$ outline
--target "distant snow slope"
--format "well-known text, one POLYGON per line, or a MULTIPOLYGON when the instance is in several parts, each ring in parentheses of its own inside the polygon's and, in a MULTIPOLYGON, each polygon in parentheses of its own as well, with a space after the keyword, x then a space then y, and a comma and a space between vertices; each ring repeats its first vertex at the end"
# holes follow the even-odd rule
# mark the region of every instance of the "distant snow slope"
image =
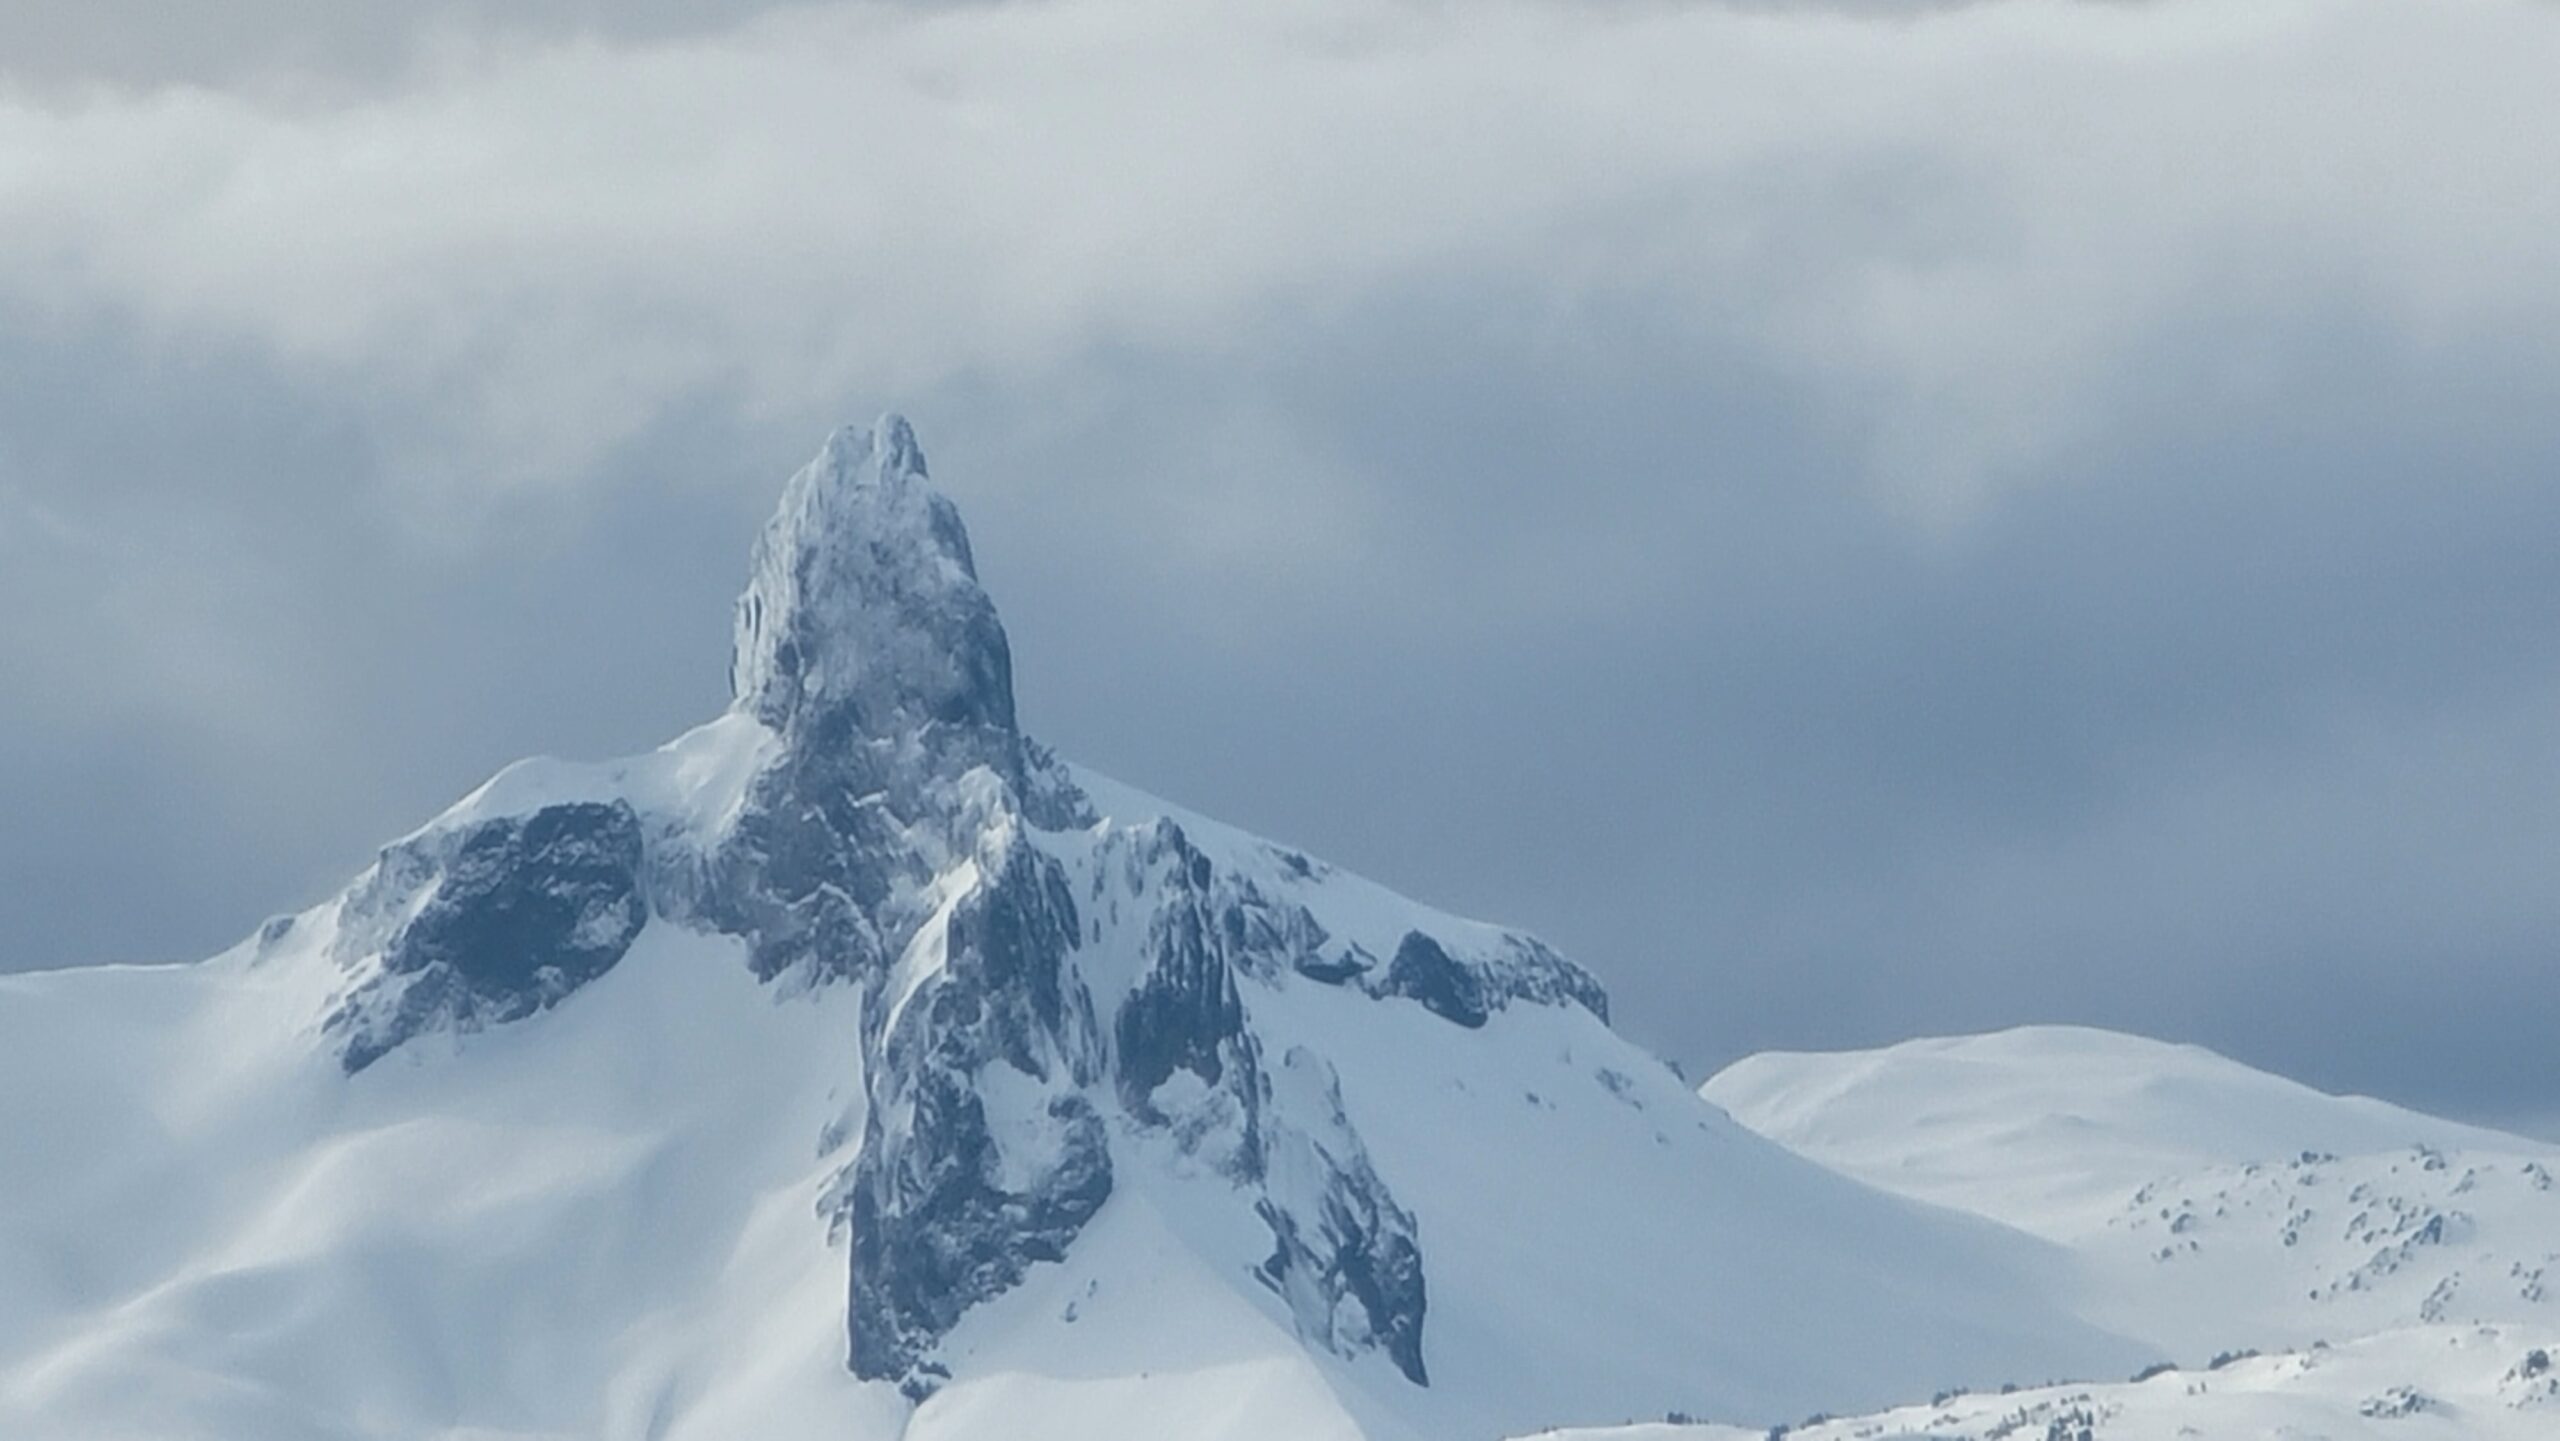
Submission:
POLYGON ((734 709, 654 754, 598 765, 524 762, 384 851, 343 893, 203 964, 0 976, 0 1437, 47 1438, 986 1441, 999 1437, 1481 1441, 1541 1426, 1687 1411, 1760 1421, 2020 1376, 2121 1375, 2150 1355, 2059 1305, 2069 1254, 2010 1228, 1878 1192, 1738 1127, 1608 1027, 1600 988, 1533 937, 1461 919, 1057 761, 1016 727, 1007 641, 910 431, 893 421, 839 433, 788 487, 739 606, 734 709))
POLYGON ((2031 1028, 1983 1036, 1916 1041, 1865 1053, 1756 1055, 1712 1078, 1700 1092, 1746 1125, 1810 1158, 1885 1190, 1996 1220, 2069 1248, 2078 1260, 2075 1305, 2091 1320, 2190 1360, 2231 1348, 2291 1346, 2430 1322, 2489 1321, 2560 1326, 2560 1149, 2361 1098, 2330 1096, 2201 1050, 2083 1028, 2031 1028))
MULTIPOLYGON (((1876 1414, 1809 1422, 1787 1432, 1790 1441, 1872 1441, 1876 1438, 1931 1438, 1935 1441, 2310 1441, 2549 1441, 2560 1429, 2560 1331, 2514 1327, 2433 1326, 2387 1333, 2331 1347, 2232 1360, 2218 1368, 2169 1371, 2137 1382, 2028 1388, 2011 1393, 1952 1396, 1876 1414)), ((1534 1441, 1764 1441, 1762 1428, 1658 1424, 1542 1433, 1534 1441)))

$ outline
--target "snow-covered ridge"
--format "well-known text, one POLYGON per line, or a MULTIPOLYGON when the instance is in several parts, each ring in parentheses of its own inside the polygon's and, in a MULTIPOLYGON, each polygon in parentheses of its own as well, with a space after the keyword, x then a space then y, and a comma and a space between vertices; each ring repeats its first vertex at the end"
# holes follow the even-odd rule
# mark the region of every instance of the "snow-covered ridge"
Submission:
MULTIPOLYGON (((1762 1133, 1874 1185, 2024 1229, 2068 1249, 2073 1264, 2054 1292, 2086 1315, 2175 1356, 2123 1380, 1940 1391, 1881 1412, 1808 1416, 1784 1432, 1797 1441, 1929 1436, 1947 1441, 2163 1441, 2193 1437, 2322 1437, 2337 1441, 2535 1441, 2560 1433, 2560 1205, 2554 1148, 2361 1098, 2330 1096, 2196 1048, 2083 1028, 2034 1027, 1988 1035, 1913 1041, 1865 1053, 1776 1053, 1746 1059, 1704 1084, 1701 1093, 1762 1133)), ((1643 1425, 1540 1433, 1534 1441, 1760 1441, 1772 1431, 1708 1423, 1698 1412, 1643 1425)))
POLYGON ((2030 1205, 2039 1186, 2053 1205, 2068 1208, 2078 1187, 2109 1196, 2163 1172, 2282 1160, 2306 1150, 2352 1155, 2398 1150, 2422 1143, 2442 1149, 2531 1149, 2536 1143, 2361 1097, 2339 1097, 2231 1061, 2205 1049, 2084 1027, 2040 1026, 1965 1037, 1918 1039, 1867 1052, 1765 1053, 1737 1062, 1701 1086, 1701 1093, 1765 1134, 1843 1167, 1890 1167, 1899 1187, 1972 1209, 1974 1188, 1988 1182, 2014 1205, 2030 1205), (1932 1174, 1931 1157, 1947 1158, 1945 1175, 1932 1174))
POLYGON ((2198 1049, 2087 1029, 2050 1027, 1903 1044, 1867 1053, 1765 1055, 1739 1062, 1700 1089, 1746 1125, 1810 1158, 1890 1192, 1983 1216, 2066 1247, 2075 1258, 2074 1306, 2094 1321, 2190 1360, 2231 1349, 2292 1347, 2395 1328, 2450 1322, 2560 1325, 2560 1148, 2358 1097, 2334 1097, 2198 1049))
MULTIPOLYGON (((2560 1431, 2560 1330, 2438 1326, 2394 1332, 2280 1354, 2235 1356, 2190 1368, 2164 1367, 2138 1380, 2003 1389, 1986 1394, 1952 1393, 1871 1415, 1809 1419, 1784 1433, 1792 1441, 1865 1441, 1885 1437, 1931 1438, 1935 1441, 2185 1441, 2190 1438, 2318 1438, 2328 1441, 2542 1441, 2560 1431)), ((1523 1441, 1763 1441, 1774 1432, 1722 1425, 1654 1424, 1602 1429, 1547 1432, 1523 1441)))

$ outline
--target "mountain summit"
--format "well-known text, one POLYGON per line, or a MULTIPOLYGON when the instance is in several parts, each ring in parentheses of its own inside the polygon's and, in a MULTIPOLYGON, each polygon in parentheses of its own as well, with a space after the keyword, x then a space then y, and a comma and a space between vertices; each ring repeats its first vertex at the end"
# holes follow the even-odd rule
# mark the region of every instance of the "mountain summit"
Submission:
POLYGON ((907 735, 928 724, 1014 733, 1010 648, 992 604, 981 587, 957 508, 931 486, 912 428, 892 414, 871 428, 845 427, 831 435, 817 457, 787 483, 779 508, 756 543, 748 589, 738 601, 732 682, 737 704, 779 732, 813 732, 828 726, 838 737, 907 735))
POLYGON ((602 764, 520 762, 381 854, 343 893, 200 965, 0 977, 0 1129, 42 1158, 0 1177, 0 1412, 10 1435, 799 1437, 1480 1437, 1678 1410, 1774 1419, 1951 1384, 2120 1370, 2142 1353, 2038 1301, 2051 1258, 2027 1238, 1883 1196, 1751 1136, 1610 1030, 1602 988, 1534 937, 1456 918, 1066 764, 1020 732, 1005 633, 908 425, 841 429, 786 487, 737 608, 733 708, 654 753, 602 764))

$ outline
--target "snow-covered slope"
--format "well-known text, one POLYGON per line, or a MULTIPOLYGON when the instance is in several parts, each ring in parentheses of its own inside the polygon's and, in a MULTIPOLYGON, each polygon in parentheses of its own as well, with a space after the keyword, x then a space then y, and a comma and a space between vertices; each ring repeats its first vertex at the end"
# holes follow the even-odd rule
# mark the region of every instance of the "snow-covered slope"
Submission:
POLYGON ((1479 1437, 1675 1410, 1760 1421, 2015 1376, 2123 1374, 2148 1354, 2049 1302, 2069 1257, 2010 1228, 1880 1193, 1738 1127, 1608 1028, 1600 987, 1533 937, 1455 918, 1059 762, 1018 728, 1006 637, 910 432, 897 420, 839 433, 787 488, 739 604, 732 712, 648 755, 600 765, 524 762, 386 850, 344 893, 203 964, 0 977, 0 1436, 536 1438, 1479 1437))
POLYGON ((2361 1098, 2331 1096, 2194 1048, 2081 1028, 2035 1028, 1974 1037, 1916 1041, 1866 1053, 1761 1055, 1738 1063, 1705 1084, 1701 1093, 1753 1129, 1841 1172, 1913 1199, 1974 1213, 2059 1244, 2076 1257, 2071 1303, 2088 1319, 2192 1361, 2226 1349, 2287 1347, 2440 1321, 2560 1325, 2560 1149, 2361 1098))
MULTIPOLYGON (((1935 1441, 2189 1441, 2193 1438, 2298 1438, 2302 1441, 2544 1441, 2560 1432, 2560 1331, 2511 1327, 2436 1326, 2404 1330, 2282 1355, 2239 1357, 2211 1369, 2167 1370, 2138 1381, 2039 1387, 1987 1394, 1950 1395, 1876 1414, 1809 1422, 1786 1432, 1791 1441, 1870 1441, 1874 1438, 1931 1438, 1935 1441)), ((1764 1441, 1767 1431, 1719 1425, 1651 1425, 1544 1433, 1534 1441, 1764 1441)))

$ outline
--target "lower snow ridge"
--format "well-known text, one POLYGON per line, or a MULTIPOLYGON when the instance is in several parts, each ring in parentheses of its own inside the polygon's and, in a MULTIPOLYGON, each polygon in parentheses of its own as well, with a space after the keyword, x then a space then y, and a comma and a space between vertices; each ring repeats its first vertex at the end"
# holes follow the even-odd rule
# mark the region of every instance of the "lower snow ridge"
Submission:
POLYGON ((1701 1093, 1768 1137, 1874 1186, 2013 1226, 2069 1250, 2075 1261, 2071 1303, 2095 1322, 2185 1358, 2250 1347, 2287 1348, 2402 1327, 2455 1322, 2560 1325, 2560 1149, 2361 1098, 2330 1096, 2200 1050, 2085 1029, 2038 1028, 1976 1037, 1917 1041, 1867 1053, 1762 1055, 1739 1063, 1705 1084, 1701 1093))
POLYGON ((1532 1441, 1763 1441, 1783 1433, 1791 1441, 1872 1441, 1876 1438, 1929 1438, 1933 1441, 2184 1441, 2188 1438, 2317 1438, 2321 1441, 2544 1441, 2560 1432, 2560 1330, 2440 1326, 2404 1330, 2277 1355, 2239 1354, 2193 1370, 2164 1367, 2129 1382, 2002 1389, 1994 1394, 1951 1393, 1893 1410, 1847 1418, 1814 1417, 1779 1430, 1670 1423, 1541 1433, 1532 1441))

